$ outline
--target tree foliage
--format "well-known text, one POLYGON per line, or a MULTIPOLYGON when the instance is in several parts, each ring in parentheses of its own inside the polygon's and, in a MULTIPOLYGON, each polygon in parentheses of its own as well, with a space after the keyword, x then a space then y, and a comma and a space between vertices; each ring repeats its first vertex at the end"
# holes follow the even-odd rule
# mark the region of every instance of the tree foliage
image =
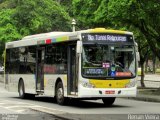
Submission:
POLYGON ((19 30, 20 33, 25 35, 28 34, 33 34, 45 32, 62 30, 65 31, 69 31, 70 29, 70 18, 67 12, 56 2, 52 0, 39 1, 39 0, 30 1, 22 0, 23 1, 18 1, 16 11, 14 15, 14 19, 17 21, 16 26, 18 26, 19 30))
POLYGON ((46 0, 42 1, 38 0, 4 0, 0 2, 0 50, 1 48, 0 53, 1 55, 4 49, 4 43, 6 42, 20 39, 24 36, 34 34, 53 31, 71 31, 71 19, 69 15, 65 10, 63 6, 62 6, 57 2, 53 0, 46 0))
MULTIPOLYGON (((22 0, 4 0, 0 5, 1 12, 4 12, 10 10, 13 12, 10 15, 8 14, 18 31, 22 36, 30 34, 35 34, 45 32, 63 30, 63 31, 67 31, 71 30, 71 26, 70 23, 71 19, 67 12, 65 10, 58 2, 51 0, 40 1, 38 0, 28 0, 30 1, 22 0)), ((0 26, 2 26, 1 23, 0 26)))
POLYGON ((78 26, 81 28, 85 28, 94 27, 96 26, 95 21, 95 14, 94 14, 99 5, 100 1, 98 0, 99 1, 93 0, 74 0, 72 1, 73 7, 73 12, 74 16, 78 22, 78 26))
POLYGON ((12 18, 12 14, 14 13, 14 10, 8 9, 6 10, 1 10, 0 13, 0 59, 1 59, 5 44, 5 42, 11 41, 12 40, 16 40, 20 38, 21 38, 21 36, 18 31, 16 26, 15 26, 14 22, 12 18))

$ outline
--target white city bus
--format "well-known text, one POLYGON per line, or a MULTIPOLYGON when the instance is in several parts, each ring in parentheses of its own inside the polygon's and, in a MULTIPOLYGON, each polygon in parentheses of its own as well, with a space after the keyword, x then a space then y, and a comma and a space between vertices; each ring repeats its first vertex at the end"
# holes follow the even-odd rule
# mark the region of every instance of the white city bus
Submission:
POLYGON ((18 91, 21 98, 26 98, 29 94, 36 95, 41 95, 55 97, 58 104, 64 104, 67 98, 90 99, 102 99, 105 105, 112 105, 114 102, 116 97, 135 97, 137 91, 136 87, 137 73, 137 46, 134 40, 133 33, 125 31, 113 30, 108 30, 104 28, 94 28, 96 29, 91 29, 72 32, 53 32, 34 35, 24 37, 20 40, 6 43, 5 66, 5 84, 6 88, 10 91, 18 91))

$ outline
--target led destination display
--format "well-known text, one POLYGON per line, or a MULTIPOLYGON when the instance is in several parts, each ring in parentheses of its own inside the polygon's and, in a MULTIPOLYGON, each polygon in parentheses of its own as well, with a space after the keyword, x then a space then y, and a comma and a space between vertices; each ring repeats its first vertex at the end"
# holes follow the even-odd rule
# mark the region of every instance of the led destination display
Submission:
POLYGON ((112 42, 133 42, 133 37, 130 35, 116 34, 100 33, 102 34, 96 33, 85 33, 83 34, 82 35, 82 40, 87 41, 97 41, 112 42))
POLYGON ((88 41, 100 40, 105 41, 109 41, 114 42, 116 41, 119 42, 117 41, 124 42, 127 40, 126 36, 122 36, 118 35, 120 36, 116 35, 118 36, 112 35, 88 35, 87 38, 88 36, 88 41))

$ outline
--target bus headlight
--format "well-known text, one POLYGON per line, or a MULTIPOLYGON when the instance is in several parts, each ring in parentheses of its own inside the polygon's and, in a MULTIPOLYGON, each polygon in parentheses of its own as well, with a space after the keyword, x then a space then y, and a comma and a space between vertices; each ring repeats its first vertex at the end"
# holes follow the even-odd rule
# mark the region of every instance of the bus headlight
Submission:
POLYGON ((96 87, 92 84, 85 81, 82 81, 81 84, 83 87, 90 88, 94 88, 96 87))
POLYGON ((128 84, 127 83, 125 87, 128 88, 135 87, 137 82, 135 81, 137 80, 132 79, 128 84))

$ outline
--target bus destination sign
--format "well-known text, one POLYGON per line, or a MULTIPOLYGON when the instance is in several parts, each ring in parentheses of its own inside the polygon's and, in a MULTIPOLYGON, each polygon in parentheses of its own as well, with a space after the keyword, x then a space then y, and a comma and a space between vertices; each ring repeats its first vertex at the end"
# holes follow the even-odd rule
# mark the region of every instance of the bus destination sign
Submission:
POLYGON ((130 40, 134 38, 132 36, 117 34, 100 34, 96 33, 98 34, 92 33, 93 34, 89 33, 91 34, 87 33, 86 34, 82 34, 82 40, 87 41, 99 41, 114 42, 130 42, 134 40, 130 40))

